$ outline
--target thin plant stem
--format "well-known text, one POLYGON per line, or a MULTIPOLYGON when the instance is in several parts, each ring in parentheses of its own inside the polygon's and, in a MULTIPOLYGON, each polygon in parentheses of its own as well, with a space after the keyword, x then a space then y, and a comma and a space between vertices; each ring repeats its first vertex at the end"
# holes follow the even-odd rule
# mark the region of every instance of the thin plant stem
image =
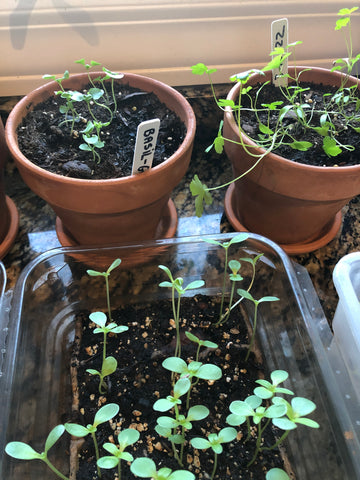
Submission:
POLYGON ((217 463, 218 457, 217 453, 214 453, 214 464, 211 476, 211 480, 213 480, 217 469, 217 463))
POLYGON ((216 325, 224 324, 228 319, 230 315, 231 311, 231 307, 233 299, 235 288, 235 283, 233 280, 232 284, 230 296, 229 305, 227 312, 224 314, 220 320, 216 325))
POLYGON ((217 324, 217 325, 221 323, 222 317, 223 308, 224 302, 225 291, 226 283, 226 270, 228 262, 228 249, 229 248, 225 247, 225 266, 223 278, 222 293, 221 303, 220 308, 219 320, 217 324))
POLYGON ((49 468, 59 477, 63 480, 69 480, 69 478, 65 476, 52 464, 48 458, 44 458, 44 461, 49 468))
POLYGON ((108 275, 105 276, 106 290, 107 304, 109 319, 110 322, 112 322, 111 312, 110 297, 109 284, 109 280, 108 275))
POLYGON ((254 302, 255 307, 254 311, 254 315, 253 328, 252 334, 247 354, 245 358, 245 361, 247 361, 251 352, 255 338, 256 329, 257 323, 258 302, 254 302))
POLYGON ((278 447, 286 438, 290 432, 290 430, 288 430, 284 432, 280 438, 275 444, 270 447, 264 447, 260 450, 272 450, 278 447))
MULTIPOLYGON (((99 451, 98 444, 96 438, 95 432, 91 432, 91 435, 93 440, 95 451, 96 460, 99 460, 100 456, 99 455, 99 451)), ((101 471, 99 466, 97 464, 97 473, 99 477, 100 479, 101 477, 101 471)))

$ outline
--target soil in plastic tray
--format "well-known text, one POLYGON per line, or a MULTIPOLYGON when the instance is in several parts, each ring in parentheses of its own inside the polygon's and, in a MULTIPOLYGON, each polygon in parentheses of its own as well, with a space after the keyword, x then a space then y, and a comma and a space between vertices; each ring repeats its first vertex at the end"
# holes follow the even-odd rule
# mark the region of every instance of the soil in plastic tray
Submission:
MULTIPOLYGON (((181 469, 173 455, 171 445, 167 439, 158 435, 155 430, 157 416, 172 414, 154 411, 153 404, 160 398, 165 398, 172 393, 171 372, 162 367, 163 359, 174 355, 175 343, 175 328, 170 300, 162 300, 152 304, 134 307, 130 306, 113 312, 112 319, 119 325, 127 325, 129 330, 121 334, 108 336, 107 356, 115 356, 118 365, 116 372, 107 378, 108 392, 102 396, 99 392, 99 377, 85 372, 89 368, 101 370, 103 335, 92 333, 96 325, 89 320, 89 312, 83 312, 77 316, 77 330, 72 361, 74 396, 74 409, 72 421, 85 425, 92 424, 97 410, 106 403, 117 403, 121 409, 113 421, 98 427, 97 436, 100 448, 100 456, 109 455, 101 446, 106 442, 117 442, 117 433, 126 428, 136 428, 140 433, 139 441, 126 449, 135 457, 148 456, 154 460, 158 468, 167 467, 173 470, 181 469)), ((268 377, 269 372, 263 372, 261 355, 252 353, 249 360, 245 362, 249 339, 249 327, 239 310, 232 311, 230 318, 223 326, 215 327, 219 312, 219 303, 208 297, 200 295, 182 299, 181 314, 182 358, 186 360, 195 359, 196 345, 188 340, 184 332, 189 331, 201 339, 212 341, 218 345, 217 349, 201 349, 200 362, 218 365, 223 371, 221 379, 213 381, 200 380, 192 390, 190 405, 205 405, 211 412, 203 421, 193 421, 193 429, 186 431, 186 442, 184 446, 184 468, 194 473, 197 479, 210 479, 213 468, 214 455, 211 450, 195 450, 188 441, 195 436, 205 437, 208 432, 216 432, 225 427, 230 403, 235 400, 243 400, 253 393, 255 379, 268 377)), ((263 479, 270 468, 277 467, 289 469, 278 449, 262 452, 250 468, 246 467, 255 452, 256 428, 252 429, 254 434, 246 443, 247 430, 246 423, 238 428, 237 440, 223 445, 225 451, 218 455, 218 465, 215 479, 239 480, 244 479, 263 479)), ((95 455, 90 435, 85 439, 80 451, 72 452, 77 464, 71 478, 78 480, 97 479, 95 455)), ((277 431, 266 429, 263 446, 272 446, 276 441, 277 431)), ((130 471, 129 465, 122 461, 122 480, 136 478, 130 471)), ((108 480, 116 478, 116 469, 108 470, 102 469, 102 479, 108 480)), ((179 408, 184 408, 185 398, 179 408)))

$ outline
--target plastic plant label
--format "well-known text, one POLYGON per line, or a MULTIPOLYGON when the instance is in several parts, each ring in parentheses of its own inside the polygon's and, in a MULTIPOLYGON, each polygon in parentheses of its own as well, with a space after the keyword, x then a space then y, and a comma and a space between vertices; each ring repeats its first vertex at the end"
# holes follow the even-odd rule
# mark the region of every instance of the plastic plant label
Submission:
MULTIPOLYGON (((271 51, 273 51, 277 48, 282 47, 286 52, 288 44, 288 18, 283 18, 273 21, 271 25, 271 51)), ((274 86, 286 86, 288 83, 288 78, 286 77, 280 76, 280 74, 286 74, 288 70, 288 59, 286 58, 283 64, 281 69, 272 69, 272 78, 274 86)))
POLYGON ((145 121, 139 124, 137 129, 137 133, 132 170, 132 175, 138 174, 150 169, 152 165, 160 124, 160 119, 153 119, 151 120, 145 121))

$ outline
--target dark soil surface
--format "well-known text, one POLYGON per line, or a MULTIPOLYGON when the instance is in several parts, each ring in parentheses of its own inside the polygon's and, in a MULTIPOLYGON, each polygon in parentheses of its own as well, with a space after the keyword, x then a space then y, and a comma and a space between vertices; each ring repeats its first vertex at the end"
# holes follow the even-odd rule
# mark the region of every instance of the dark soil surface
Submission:
MULTIPOLYGON (((312 130, 302 128, 291 115, 284 119, 284 123, 290 124, 294 125, 293 135, 296 140, 312 142, 313 146, 307 151, 300 151, 284 145, 272 151, 293 161, 310 165, 321 166, 345 166, 356 165, 360 163, 360 135, 350 128, 343 130, 339 120, 336 127, 339 132, 338 139, 343 145, 351 145, 355 148, 353 151, 345 150, 339 155, 335 157, 329 157, 322 148, 322 137, 312 130)), ((301 95, 301 104, 307 103, 311 107, 308 110, 310 115, 311 109, 315 104, 317 110, 321 111, 324 105, 323 96, 326 93, 335 93, 337 89, 333 87, 303 82, 301 85, 305 90, 301 95)), ((279 89, 272 84, 268 84, 260 91, 257 103, 259 109, 262 103, 269 104, 275 101, 284 100, 283 106, 287 104, 279 89)), ((245 133, 255 139, 259 133, 258 123, 253 112, 242 111, 242 126, 245 133)), ((278 114, 271 114, 270 128, 274 129, 278 114)), ((315 113, 313 116, 312 125, 316 126, 320 126, 319 119, 320 116, 315 113)), ((263 124, 267 125, 267 115, 260 113, 260 118, 263 124)), ((260 86, 256 85, 250 93, 253 99, 260 86)), ((346 113, 351 114, 355 113, 348 110, 346 113)), ((244 102, 244 106, 249 106, 249 103, 244 102)))
MULTIPOLYGON (((154 156, 153 167, 163 162, 175 152, 186 136, 186 128, 182 121, 158 99, 154 93, 147 93, 122 84, 117 83, 114 88, 118 107, 115 117, 110 125, 103 129, 102 139, 106 146, 98 151, 101 156, 101 162, 94 161, 92 153, 80 150, 79 145, 83 142, 81 130, 85 128, 87 119, 91 119, 87 106, 79 102, 75 104, 76 109, 82 118, 86 120, 75 123, 73 135, 70 134, 70 124, 63 123, 65 116, 59 112, 59 107, 65 104, 65 100, 58 96, 49 98, 46 102, 39 104, 24 119, 18 130, 18 140, 20 149, 27 158, 40 167, 54 173, 75 178, 96 179, 116 178, 131 175, 132 166, 137 127, 141 122, 156 118, 160 119, 160 129, 154 156)), ((106 122, 109 118, 108 112, 102 107, 93 106, 94 112, 101 121, 106 122)), ((109 107, 113 107, 112 100, 109 107)))
MULTIPOLYGON (((94 325, 88 319, 89 312, 83 312, 78 318, 80 332, 72 364, 77 366, 79 393, 79 413, 69 420, 86 425, 93 422, 94 415, 101 405, 112 402, 120 406, 119 414, 110 425, 98 426, 99 445, 109 441, 116 442, 119 430, 131 427, 140 431, 140 439, 134 446, 127 449, 134 457, 147 456, 154 460, 158 468, 166 466, 174 470, 181 469, 173 456, 170 443, 155 432, 156 417, 169 414, 153 411, 153 405, 158 398, 166 398, 171 392, 171 373, 160 365, 165 358, 174 355, 174 328, 170 301, 163 300, 155 305, 148 304, 141 308, 127 308, 113 313, 113 320, 118 324, 130 326, 128 331, 108 339, 107 355, 113 355, 118 361, 118 370, 108 378, 108 394, 100 395, 98 390, 99 380, 85 371, 89 368, 101 369, 102 343, 102 334, 93 334, 94 325)), ((210 415, 202 421, 193 422, 193 428, 185 433, 188 440, 195 436, 205 436, 207 432, 216 432, 227 425, 225 421, 231 401, 244 399, 254 391, 255 380, 264 376, 262 367, 252 353, 247 363, 243 360, 247 352, 248 337, 247 329, 238 312, 234 312, 225 326, 215 328, 219 309, 210 298, 199 296, 187 299, 182 305, 182 332, 190 331, 200 338, 213 341, 219 346, 217 350, 203 349, 200 362, 217 364, 223 371, 222 378, 214 382, 200 381, 193 390, 190 405, 204 405, 210 409, 210 415)), ((283 467, 283 462, 278 450, 263 452, 251 467, 247 468, 255 447, 255 437, 246 442, 236 441, 224 445, 224 451, 218 458, 217 480, 264 479, 266 471, 274 466, 283 467)), ((210 479, 213 466, 213 452, 194 450, 187 441, 184 450, 184 468, 192 471, 198 479, 210 479)), ((92 442, 90 438, 84 445, 79 455, 79 468, 76 479, 81 480, 97 479, 92 442)), ((194 359, 196 348, 183 334, 182 359, 194 359)), ((122 479, 135 479, 126 463, 122 461, 122 479)), ((264 444, 270 446, 275 442, 274 432, 270 429, 264 439, 264 444)), ((114 480, 115 470, 102 470, 102 479, 114 480)), ((248 433, 245 425, 238 428, 238 440, 244 439, 248 433)), ((100 448, 100 456, 108 454, 100 448)))

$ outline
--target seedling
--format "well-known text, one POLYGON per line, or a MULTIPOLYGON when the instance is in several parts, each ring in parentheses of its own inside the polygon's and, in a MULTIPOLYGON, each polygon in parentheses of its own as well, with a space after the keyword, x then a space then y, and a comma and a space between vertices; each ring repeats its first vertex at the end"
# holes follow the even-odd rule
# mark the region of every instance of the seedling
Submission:
POLYGON ((174 279, 174 278, 169 268, 163 265, 159 265, 159 268, 163 270, 169 277, 170 281, 164 281, 159 284, 160 287, 164 287, 171 288, 172 294, 172 305, 174 320, 176 328, 176 339, 175 356, 180 357, 181 355, 180 323, 180 306, 181 298, 185 293, 187 291, 193 289, 201 288, 206 283, 202 280, 196 280, 190 283, 185 287, 183 287, 184 280, 180 277, 174 279), (177 292, 177 303, 175 297, 175 292, 177 292))
POLYGON ((218 324, 224 324, 228 319, 229 318, 233 303, 233 299, 236 283, 243 280, 243 278, 240 274, 239 271, 241 267, 241 263, 236 260, 230 260, 228 264, 229 268, 230 268, 231 272, 229 276, 231 283, 231 288, 229 304, 228 308, 226 313, 222 315, 221 319, 219 320, 218 324))
POLYGON ((221 454, 223 451, 222 443, 228 443, 234 440, 237 436, 237 432, 234 428, 230 427, 226 427, 221 429, 218 434, 212 433, 208 435, 207 439, 199 437, 192 438, 190 442, 193 447, 197 449, 205 450, 209 448, 213 449, 214 455, 214 464, 211 476, 211 480, 214 478, 217 468, 218 458, 218 454, 221 454))
POLYGON ((221 369, 215 365, 192 361, 188 365, 183 359, 176 357, 170 357, 163 361, 162 366, 174 373, 180 374, 180 379, 174 384, 174 395, 157 401, 154 405, 154 409, 160 411, 167 411, 174 407, 175 419, 168 417, 159 417, 156 431, 167 438, 172 442, 173 450, 175 450, 175 443, 181 444, 181 451, 180 456, 174 452, 175 457, 178 459, 180 465, 182 465, 183 446, 185 439, 184 434, 186 429, 192 429, 191 421, 196 420, 200 420, 208 416, 209 410, 205 407, 200 405, 189 408, 191 388, 201 379, 210 380, 218 380, 222 375, 221 369), (186 417, 180 414, 178 406, 182 402, 178 398, 187 393, 186 408, 188 412, 186 417), (183 428, 180 435, 173 433, 173 429, 177 429, 179 427, 183 428), (193 377, 197 379, 193 383, 193 377))
POLYGON ((131 472, 135 475, 141 478, 151 478, 154 480, 195 480, 195 475, 189 471, 183 470, 172 471, 170 468, 163 467, 157 470, 155 462, 153 460, 146 457, 141 457, 134 460, 130 467, 131 472))
POLYGON ((52 446, 56 443, 65 431, 65 427, 62 425, 58 425, 52 429, 47 438, 45 444, 44 452, 40 453, 36 452, 32 447, 25 443, 16 441, 8 443, 5 448, 5 452, 10 456, 17 459, 24 460, 39 460, 44 462, 57 476, 63 480, 69 480, 68 477, 64 476, 50 461, 48 457, 48 452, 52 446))
POLYGON ((118 436, 118 441, 119 445, 117 446, 112 443, 105 443, 103 446, 104 449, 112 455, 108 456, 100 457, 96 464, 101 468, 107 469, 111 469, 117 467, 118 476, 118 480, 121 480, 121 460, 131 463, 134 459, 132 455, 124 450, 127 448, 127 447, 135 443, 139 440, 140 434, 136 429, 129 428, 120 432, 118 436))
POLYGON ((185 334, 189 340, 197 344, 197 349, 195 357, 195 361, 198 362, 199 360, 200 351, 201 347, 210 348, 210 349, 214 349, 218 348, 218 345, 213 342, 199 339, 197 336, 190 332, 185 332, 185 334))
POLYGON ((207 243, 219 246, 223 248, 225 252, 224 270, 222 286, 221 297, 221 302, 219 316, 219 323, 221 323, 222 318, 223 314, 224 302, 226 286, 226 265, 228 265, 228 255, 229 249, 231 245, 244 242, 250 236, 246 233, 241 233, 233 237, 230 241, 224 242, 219 242, 212 239, 203 238, 202 240, 207 243))
POLYGON ((74 136, 74 125, 82 119, 86 124, 85 129, 81 130, 83 142, 79 146, 80 150, 91 152, 94 160, 98 163, 102 160, 98 151, 106 145, 100 136, 103 129, 111 124, 117 109, 117 102, 114 87, 114 80, 124 78, 123 74, 113 72, 103 66, 104 75, 94 79, 90 74, 91 69, 100 65, 100 63, 92 60, 90 63, 86 63, 85 59, 81 59, 74 62, 84 66, 88 74, 88 79, 91 86, 87 91, 65 90, 62 82, 70 77, 69 72, 65 71, 64 75, 58 78, 54 75, 44 75, 43 78, 47 80, 52 80, 58 83, 60 89, 54 93, 66 101, 65 105, 60 105, 59 110, 65 117, 64 121, 60 122, 59 127, 67 123, 71 123, 70 136, 74 136), (81 117, 75 106, 76 103, 85 103, 90 118, 81 117), (95 106, 107 112, 108 116, 108 121, 102 121, 96 114, 95 106), (106 84, 106 80, 110 80, 110 96, 106 84), (101 88, 97 88, 96 83, 100 83, 101 88))
POLYGON ((306 418, 306 416, 314 411, 316 406, 313 402, 305 398, 300 397, 296 397, 291 400, 291 404, 281 397, 275 396, 276 393, 288 394, 293 395, 293 391, 277 386, 289 377, 286 371, 278 370, 271 373, 272 383, 262 380, 256 381, 262 386, 254 388, 254 395, 249 396, 243 401, 233 401, 229 408, 231 413, 226 420, 229 425, 233 426, 237 426, 247 422, 248 434, 246 441, 250 438, 251 432, 250 418, 257 427, 256 449, 252 459, 248 464, 249 467, 256 459, 259 453, 265 450, 271 450, 279 446, 285 439, 288 435, 290 431, 295 429, 298 423, 313 428, 319 428, 319 424, 313 420, 306 418), (266 447, 262 446, 262 440, 264 432, 270 423, 284 431, 280 438, 270 447, 266 447), (272 404, 268 404, 268 399, 272 399, 272 404), (266 404, 262 405, 265 399, 266 404))
POLYGON ((94 270, 87 270, 87 274, 90 276, 103 276, 105 280, 106 293, 107 303, 108 312, 110 323, 112 320, 111 313, 110 296, 109 283, 109 279, 111 272, 121 264, 121 259, 117 258, 119 259, 115 259, 105 272, 101 272, 94 270))
POLYGON ((251 301, 254 305, 254 313, 252 333, 251 339, 249 345, 247 354, 244 361, 247 361, 251 352, 255 338, 257 324, 258 308, 261 303, 266 302, 278 301, 279 298, 272 296, 265 296, 257 300, 253 298, 250 292, 242 289, 238 289, 237 291, 239 295, 251 301))
POLYGON ((106 356, 107 338, 107 334, 111 333, 115 334, 122 333, 128 330, 128 326, 117 325, 116 323, 112 322, 106 325, 107 319, 106 315, 102 312, 93 312, 89 317, 91 321, 98 325, 93 332, 95 334, 99 333, 103 333, 103 349, 102 366, 100 372, 94 369, 86 369, 87 372, 93 375, 99 375, 100 378, 99 389, 100 394, 104 394, 107 389, 104 380, 105 377, 115 372, 117 366, 117 362, 115 358, 111 356, 107 357, 106 356))
POLYGON ((186 415, 180 414, 176 403, 174 406, 174 416, 175 418, 167 416, 161 416, 157 418, 157 425, 155 429, 158 433, 171 441, 173 447, 174 455, 180 466, 183 466, 183 451, 185 440, 185 431, 192 429, 192 422, 202 420, 208 416, 209 412, 208 408, 202 405, 198 405, 190 407, 186 415), (180 454, 176 453, 175 444, 181 444, 181 449, 180 454), (177 433, 179 428, 181 433, 177 433))
MULTIPOLYGON (((182 402, 180 399, 180 397, 187 393, 190 389, 191 383, 188 378, 184 377, 179 379, 175 384, 173 390, 173 395, 166 396, 166 400, 165 398, 157 400, 153 406, 154 410, 162 412, 170 411, 174 407, 176 417, 180 416, 178 407, 182 402)), ((165 427, 158 424, 155 428, 158 434, 168 438, 171 443, 174 456, 177 460, 180 466, 182 462, 176 449, 175 443, 177 443, 178 437, 177 435, 173 435, 172 428, 165 427)))
MULTIPOLYGON (((250 263, 252 267, 252 274, 251 278, 250 283, 247 289, 247 292, 250 292, 255 280, 256 268, 256 264, 259 259, 263 256, 263 254, 259 254, 253 258, 251 257, 245 257, 238 259, 242 262, 250 263)), ((230 304, 228 309, 230 312, 227 312, 223 317, 228 314, 236 307, 244 300, 244 296, 242 296, 235 302, 230 304)))
POLYGON ((279 388, 279 384, 284 382, 289 376, 287 372, 282 370, 276 370, 270 373, 271 382, 267 381, 268 380, 262 379, 256 380, 257 385, 258 384, 262 386, 254 388, 254 394, 258 397, 262 399, 271 399, 275 394, 280 393, 290 395, 295 395, 292 391, 286 388, 280 387, 279 388))
MULTIPOLYGON (((78 424, 72 423, 66 423, 65 426, 66 431, 73 436, 82 438, 90 434, 93 440, 95 450, 96 460, 99 461, 99 450, 98 443, 96 438, 96 434, 97 428, 100 424, 107 422, 116 416, 119 411, 119 406, 115 404, 111 403, 105 405, 99 409, 95 415, 93 424, 86 425, 86 427, 78 424)), ((101 473, 99 465, 97 465, 97 474, 101 479, 101 473)))

